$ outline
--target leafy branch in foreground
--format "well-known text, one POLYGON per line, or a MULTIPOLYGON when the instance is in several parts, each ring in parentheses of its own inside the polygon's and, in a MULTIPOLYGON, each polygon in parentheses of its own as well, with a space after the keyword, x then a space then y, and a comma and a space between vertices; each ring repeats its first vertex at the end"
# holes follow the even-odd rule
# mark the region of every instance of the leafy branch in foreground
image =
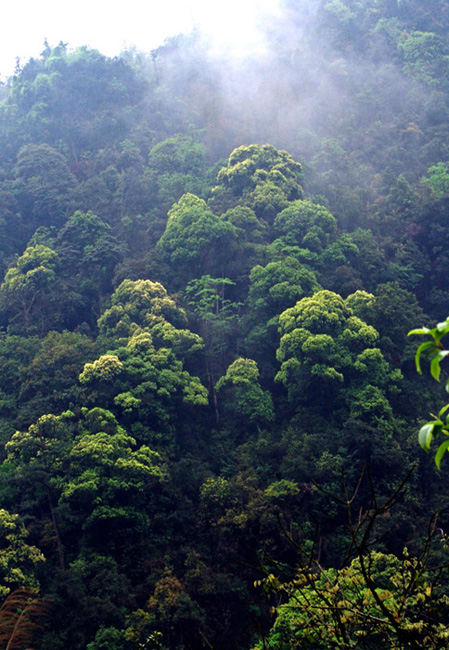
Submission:
POLYGON ((346 506, 348 545, 339 567, 326 567, 320 558, 320 544, 317 538, 311 546, 305 539, 296 540, 286 531, 287 536, 298 550, 299 564, 293 576, 285 580, 285 567, 274 562, 271 569, 265 569, 265 578, 255 582, 268 595, 275 595, 277 602, 274 610, 276 618, 268 635, 255 646, 252 650, 289 650, 293 648, 308 650, 340 650, 352 648, 367 650, 439 650, 449 643, 449 630, 447 626, 449 611, 449 598, 445 584, 449 563, 437 561, 442 549, 434 549, 439 541, 442 545, 443 555, 447 553, 447 538, 437 526, 436 515, 430 520, 426 536, 419 553, 414 556, 405 548, 401 557, 382 551, 383 531, 390 518, 390 513, 402 498, 410 473, 385 502, 379 502, 371 477, 367 474, 363 475, 355 489, 351 493, 343 475, 344 497, 327 493, 332 500, 346 506), (364 480, 369 482, 371 500, 367 508, 359 507, 358 493, 364 480))
MULTIPOLYGON (((442 342, 443 337, 449 333, 449 317, 444 321, 438 323, 435 328, 431 329, 425 327, 412 330, 407 335, 424 335, 430 337, 430 339, 422 343, 417 349, 415 356, 416 369, 419 374, 422 374, 421 363, 422 358, 430 359, 430 374, 436 381, 440 382, 441 368, 440 364, 449 354, 449 350, 445 348, 442 342)), ((425 423, 421 428, 419 432, 419 442, 424 451, 428 452, 433 439, 437 438, 442 434, 448 437, 438 447, 435 457, 435 462, 438 469, 440 468, 441 460, 449 448, 449 404, 446 404, 439 412, 437 416, 432 414, 433 419, 425 423)), ((445 386, 447 392, 449 392, 449 378, 445 386)))

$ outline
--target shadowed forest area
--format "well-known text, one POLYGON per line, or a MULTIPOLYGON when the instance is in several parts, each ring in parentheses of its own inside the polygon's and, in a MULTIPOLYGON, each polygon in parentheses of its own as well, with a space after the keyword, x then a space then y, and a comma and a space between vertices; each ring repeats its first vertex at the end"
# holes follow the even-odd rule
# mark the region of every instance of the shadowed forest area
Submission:
POLYGON ((242 59, 217 53, 200 30, 173 38, 149 54, 131 49, 112 59, 93 49, 44 44, 40 57, 24 63, 0 88, 0 538, 0 646, 54 650, 320 650, 355 648, 371 650, 441 649, 449 646, 449 460, 424 453, 438 433, 449 436, 445 416, 444 364, 449 298, 449 11, 446 0, 282 0, 279 15, 264 27, 265 48, 242 59), (416 328, 428 336, 416 372, 415 351, 424 339, 406 334, 416 328))

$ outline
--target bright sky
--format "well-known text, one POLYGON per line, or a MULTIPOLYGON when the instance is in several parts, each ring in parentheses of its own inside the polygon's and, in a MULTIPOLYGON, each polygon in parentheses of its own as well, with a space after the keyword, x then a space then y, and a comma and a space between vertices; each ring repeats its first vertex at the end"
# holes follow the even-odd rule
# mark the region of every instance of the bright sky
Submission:
POLYGON ((4 77, 13 73, 16 57, 20 57, 23 65, 31 56, 39 56, 46 38, 52 47, 62 41, 67 43, 71 49, 85 44, 96 49, 109 56, 119 54, 125 47, 135 45, 141 50, 149 51, 162 44, 166 37, 189 32, 196 26, 212 35, 217 48, 225 48, 238 55, 262 46, 257 27, 262 15, 265 20, 276 13, 279 0, 115 0, 22 0, 18 2, 5 0, 1 12, 0 43, 0 76, 4 77))

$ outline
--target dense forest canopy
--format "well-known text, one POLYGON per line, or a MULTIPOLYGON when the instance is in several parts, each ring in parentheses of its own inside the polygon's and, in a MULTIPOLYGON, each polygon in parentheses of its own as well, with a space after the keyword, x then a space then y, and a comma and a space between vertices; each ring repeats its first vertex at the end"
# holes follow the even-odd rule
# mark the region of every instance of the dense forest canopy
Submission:
POLYGON ((447 648, 449 635, 447 462, 440 452, 441 472, 419 447, 429 448, 436 433, 449 434, 443 389, 432 380, 444 375, 446 320, 449 310, 449 9, 445 0, 282 0, 279 15, 264 28, 265 49, 241 59, 219 55, 199 30, 173 38, 149 54, 132 49, 113 59, 87 47, 72 50, 62 42, 22 65, 1 87, 0 118, 0 578, 0 644, 60 650, 266 650, 364 648, 374 650, 447 648), (417 373, 414 357, 418 343, 406 333, 417 327, 428 338, 417 373), (425 425, 429 410, 440 415, 425 425), (428 374, 426 355, 434 359, 428 374))

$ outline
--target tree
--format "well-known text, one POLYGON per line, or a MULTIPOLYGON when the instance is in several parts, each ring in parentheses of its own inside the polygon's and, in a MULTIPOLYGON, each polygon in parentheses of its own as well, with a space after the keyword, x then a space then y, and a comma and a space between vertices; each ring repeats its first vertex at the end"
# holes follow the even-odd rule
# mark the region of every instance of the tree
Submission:
POLYGON ((73 553, 89 539, 89 546, 116 546, 119 542, 116 533, 119 527, 144 531, 149 526, 145 507, 152 488, 161 481, 164 471, 159 455, 144 445, 139 445, 119 424, 111 412, 100 408, 88 409, 83 407, 78 416, 69 410, 59 416, 48 414, 42 417, 25 432, 16 432, 6 446, 9 461, 15 469, 15 479, 21 495, 21 510, 35 520, 42 536, 47 538, 46 528, 48 524, 42 517, 42 506, 46 501, 58 551, 60 569, 64 571, 68 568, 65 558, 65 546, 73 553), (78 536, 71 537, 75 529, 78 536))
POLYGON ((7 272, 0 288, 0 306, 8 317, 11 332, 44 335, 49 327, 49 319, 52 315, 51 303, 50 299, 56 283, 55 268, 58 262, 58 257, 55 251, 43 245, 28 246, 23 254, 7 272))
POLYGON ((421 180, 422 184, 430 188, 436 198, 441 198, 449 193, 449 177, 448 164, 446 163, 440 162, 428 168, 427 173, 427 177, 423 177, 421 180))
POLYGON ((157 245, 173 266, 178 268, 177 279, 178 285, 193 277, 200 277, 208 273, 218 276, 222 275, 230 258, 230 252, 236 239, 236 230, 234 226, 213 214, 207 207, 205 201, 192 194, 186 194, 169 210, 167 225, 165 231, 157 245))
POLYGON ((271 183, 282 192, 285 201, 295 200, 302 197, 302 189, 300 184, 302 169, 300 164, 294 161, 292 157, 285 151, 281 151, 268 144, 260 146, 254 144, 236 148, 229 157, 227 166, 221 169, 218 175, 218 183, 225 187, 229 186, 233 193, 239 196, 252 192, 265 183, 271 183))
POLYGON ((324 206, 318 205, 306 200, 297 200, 277 215, 273 225, 274 231, 282 240, 286 245, 295 245, 319 254, 330 242, 332 237, 336 232, 336 220, 332 215, 324 206))
POLYGON ((59 231, 54 243, 55 249, 59 256, 61 265, 61 273, 69 282, 73 290, 78 290, 81 294, 85 293, 93 303, 93 295, 97 294, 99 300, 112 290, 111 279, 115 267, 122 258, 123 246, 113 234, 111 226, 90 211, 84 213, 78 210, 70 217, 59 231))
POLYGON ((321 288, 313 271, 292 256, 288 256, 283 259, 271 262, 264 266, 258 264, 252 268, 249 277, 250 283, 245 312, 242 318, 242 324, 245 337, 245 348, 247 353, 258 362, 263 374, 272 376, 275 365, 275 352, 279 342, 278 327, 280 314, 288 308, 293 306, 302 298, 312 294, 321 288))
POLYGON ((164 473, 159 455, 144 445, 137 447, 136 442, 118 423, 114 415, 105 409, 95 408, 89 411, 85 408, 80 420, 77 424, 78 435, 72 443, 68 456, 67 471, 64 481, 59 481, 61 488, 59 500, 60 504, 69 503, 73 518, 78 518, 85 535, 90 539, 89 544, 97 547, 103 551, 110 545, 115 548, 119 541, 116 534, 118 529, 128 530, 129 534, 136 534, 148 526, 147 516, 144 510, 140 512, 140 504, 146 501, 145 495, 162 479, 164 473))
POLYGON ((131 280, 127 279, 122 282, 114 292, 111 298, 111 307, 105 311, 99 319, 98 324, 101 335, 110 338, 116 338, 125 340, 141 329, 152 328, 157 324, 168 323, 177 328, 185 326, 187 322, 185 311, 177 305, 175 301, 170 297, 162 284, 148 280, 131 280))
POLYGON ((185 366, 190 358, 203 349, 203 343, 198 335, 176 326, 186 324, 186 314, 167 293, 163 285, 146 280, 132 281, 126 279, 112 296, 112 305, 98 321, 101 337, 110 350, 92 363, 87 363, 80 376, 80 383, 87 388, 86 399, 92 404, 100 404, 121 413, 139 439, 163 445, 167 450, 171 447, 175 432, 180 442, 185 424, 185 408, 192 409, 191 418, 195 409, 208 403, 207 392, 199 378, 188 371, 185 366))
POLYGON ((36 517, 36 513, 41 513, 41 507, 47 508, 54 536, 54 543, 57 549, 60 570, 64 571, 66 567, 64 549, 60 529, 59 514, 57 510, 57 503, 60 495, 59 478, 64 475, 67 464, 67 456, 73 437, 73 429, 71 425, 72 413, 69 411, 60 416, 49 414, 40 417, 26 432, 17 431, 5 447, 8 462, 15 468, 15 483, 20 486, 21 500, 28 504, 32 504, 31 509, 27 514, 36 517))
POLYGON ((271 395, 268 391, 264 391, 259 384, 259 372, 256 362, 250 359, 238 358, 228 368, 225 375, 217 382, 216 389, 222 401, 224 416, 233 424, 233 428, 239 429, 249 423, 256 426, 259 432, 261 427, 274 420, 274 413, 271 395))
MULTIPOLYGON (((31 417, 31 422, 36 420, 40 415, 51 412, 61 412, 68 408, 72 408, 82 397, 82 389, 78 382, 78 377, 86 362, 93 360, 98 355, 98 347, 95 342, 85 335, 75 332, 64 331, 60 332, 53 331, 40 341, 39 349, 35 353, 32 359, 27 361, 21 361, 20 370, 20 387, 18 391, 19 403, 27 419, 31 417)), ((24 424, 23 414, 19 426, 24 424)))
POLYGON ((204 145, 198 143, 192 136, 177 134, 172 137, 156 144, 151 150, 148 157, 148 175, 151 183, 155 185, 155 192, 160 212, 166 211, 186 193, 201 194, 205 185, 203 178, 206 170, 204 145))
MULTIPOLYGON (((24 384, 24 370, 33 360, 40 348, 40 340, 36 337, 22 337, 9 335, 5 333, 0 336, 0 407, 2 435, 1 445, 3 445, 20 425, 19 422, 23 422, 22 416, 27 410, 26 399, 20 397, 20 391, 24 384)), ((35 419, 34 413, 33 415, 27 425, 35 419)))
POLYGON ((88 401, 92 404, 102 404, 121 413, 131 425, 131 430, 137 434, 140 440, 160 445, 167 451, 171 448, 175 434, 179 444, 183 439, 183 430, 189 421, 182 423, 186 417, 186 410, 191 411, 190 419, 193 423, 193 413, 198 406, 208 405, 207 391, 197 376, 191 374, 183 368, 183 363, 170 347, 156 347, 149 331, 143 331, 133 335, 124 346, 115 348, 113 353, 103 355, 92 363, 87 363, 80 377, 80 382, 88 388, 88 401))
POLYGON ((304 298, 293 307, 283 312, 278 319, 281 337, 277 357, 281 365, 275 380, 287 386, 290 402, 322 401, 324 396, 329 409, 335 400, 341 406, 345 403, 351 417, 356 417, 381 428, 387 437, 393 432, 391 407, 388 402, 387 394, 403 377, 397 369, 392 371, 377 346, 379 336, 377 331, 358 317, 351 308, 351 295, 346 301, 333 292, 319 291, 309 298, 304 298))
POLYGON ((398 50, 403 60, 403 68, 405 73, 431 86, 439 86, 448 76, 447 47, 443 40, 435 32, 413 31, 411 32, 402 34, 398 44, 398 50))
POLYGON ((35 575, 36 566, 46 560, 40 550, 27 542, 28 533, 18 514, 12 514, 2 508, 0 512, 0 546, 1 550, 0 561, 0 597, 4 598, 16 589, 25 587, 36 588, 39 584, 35 575))
POLYGON ((226 211, 223 215, 223 219, 231 223, 236 229, 239 241, 244 240, 253 243, 259 243, 263 242, 267 234, 267 226, 257 218, 255 212, 248 206, 238 205, 226 211))
POLYGON ((438 558, 440 544, 443 552, 447 553, 447 536, 435 536, 437 529, 436 516, 431 519, 427 533, 416 555, 404 549, 401 557, 379 550, 383 527, 403 495, 407 478, 386 498, 381 500, 376 494, 372 479, 361 474, 355 489, 351 490, 343 478, 343 496, 326 493, 333 501, 341 504, 347 511, 348 544, 344 548, 340 566, 336 568, 325 566, 320 556, 320 539, 311 540, 303 530, 297 538, 285 530, 288 538, 298 551, 299 565, 292 576, 287 577, 289 569, 283 564, 270 563, 274 572, 261 565, 265 578, 255 582, 268 594, 277 595, 276 618, 267 638, 255 647, 277 650, 299 647, 309 650, 360 648, 371 650, 388 647, 397 650, 434 650, 447 645, 448 600, 445 577, 449 565, 445 560, 442 566, 438 558), (358 496, 362 482, 367 478, 370 485, 371 502, 366 507, 360 507, 358 496))
POLYGON ((249 318, 254 325, 256 321, 269 321, 280 314, 289 307, 294 305, 300 299, 315 292, 320 288, 315 275, 308 267, 302 264, 293 257, 289 256, 281 260, 270 262, 265 266, 257 265, 252 268, 250 275, 250 284, 248 298, 249 318))
POLYGON ((66 213, 70 192, 76 186, 76 180, 69 168, 66 160, 62 154, 47 144, 31 145, 25 146, 19 151, 15 168, 16 180, 16 188, 20 207, 30 221, 37 226, 44 225, 54 225, 59 226, 63 223, 66 213))
POLYGON ((209 274, 188 282, 185 292, 188 303, 195 313, 204 347, 204 353, 207 379, 214 401, 217 423, 219 419, 216 398, 215 384, 217 379, 224 370, 229 359, 235 352, 235 342, 238 330, 237 317, 240 304, 232 301, 226 297, 226 291, 236 285, 228 278, 213 278, 209 274))

